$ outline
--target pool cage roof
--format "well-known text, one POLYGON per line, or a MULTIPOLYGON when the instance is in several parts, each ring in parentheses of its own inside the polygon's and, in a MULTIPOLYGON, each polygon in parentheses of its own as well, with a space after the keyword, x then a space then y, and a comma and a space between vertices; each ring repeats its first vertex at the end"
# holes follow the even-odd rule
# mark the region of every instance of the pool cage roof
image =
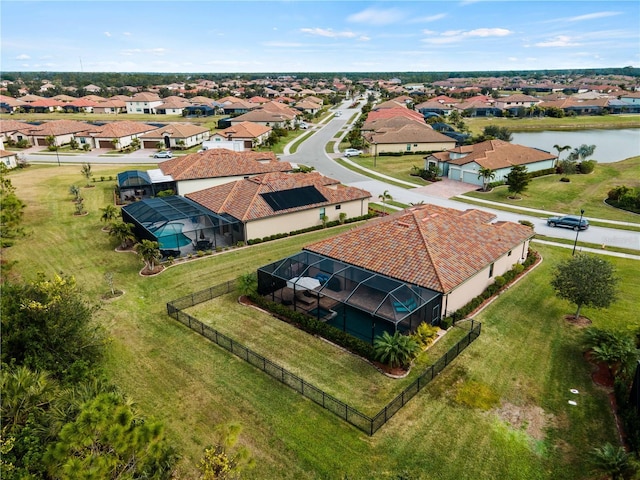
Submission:
POLYGON ((257 271, 287 282, 287 286, 295 288, 298 283, 302 286, 306 277, 321 279, 321 286, 311 289, 315 292, 392 323, 397 324, 435 299, 440 293, 414 285, 377 273, 311 252, 304 251, 262 267, 257 271))
POLYGON ((117 179, 118 185, 122 188, 131 187, 145 186, 153 184, 147 172, 138 170, 128 170, 117 174, 117 179))
POLYGON ((210 220, 213 226, 238 223, 238 220, 229 215, 223 215, 217 214, 195 202, 187 198, 179 196, 169 196, 165 197, 158 197, 141 200, 123 207, 123 211, 136 223, 153 235, 153 232, 146 228, 147 226, 175 221, 187 218, 191 218, 205 216, 210 220))

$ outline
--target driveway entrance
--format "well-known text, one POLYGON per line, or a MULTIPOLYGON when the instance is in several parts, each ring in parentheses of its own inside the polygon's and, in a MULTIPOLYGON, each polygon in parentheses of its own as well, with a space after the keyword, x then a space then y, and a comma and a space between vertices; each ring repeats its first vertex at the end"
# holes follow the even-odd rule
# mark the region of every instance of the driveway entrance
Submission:
POLYGON ((467 192, 476 190, 482 188, 476 185, 453 180, 446 178, 442 179, 442 180, 425 186, 412 189, 415 192, 442 198, 450 198, 467 192))

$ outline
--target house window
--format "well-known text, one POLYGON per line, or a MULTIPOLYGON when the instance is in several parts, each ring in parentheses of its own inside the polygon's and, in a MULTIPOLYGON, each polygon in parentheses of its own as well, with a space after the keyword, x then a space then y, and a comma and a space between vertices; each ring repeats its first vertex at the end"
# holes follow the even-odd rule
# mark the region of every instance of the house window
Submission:
POLYGON ((319 218, 322 220, 325 215, 325 213, 326 209, 323 207, 324 208, 320 208, 319 218))
POLYGON ((490 266, 489 273, 489 277, 490 279, 493 275, 494 268, 494 264, 493 262, 490 266))
POLYGON ((406 147, 406 151, 411 151, 411 144, 407 144, 406 147))
POLYGON ((335 208, 336 210, 340 210, 341 209, 341 205, 336 205, 335 208))

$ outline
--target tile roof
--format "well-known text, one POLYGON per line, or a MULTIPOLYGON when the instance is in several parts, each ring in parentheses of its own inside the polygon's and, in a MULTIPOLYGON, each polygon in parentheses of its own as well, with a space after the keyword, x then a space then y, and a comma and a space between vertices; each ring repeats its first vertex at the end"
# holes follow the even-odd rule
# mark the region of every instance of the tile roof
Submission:
POLYGON ((469 146, 472 151, 465 156, 460 158, 448 160, 448 163, 456 165, 464 165, 471 162, 475 162, 482 167, 494 170, 502 168, 509 168, 515 165, 524 165, 541 161, 555 159, 557 156, 545 151, 494 139, 469 146))
POLYGON ((173 123, 160 128, 158 128, 142 135, 141 138, 161 138, 167 135, 173 138, 187 138, 210 131, 208 128, 197 125, 186 123, 173 123))
POLYGON ((56 136, 60 135, 64 135, 86 131, 88 129, 93 128, 90 124, 83 122, 71 120, 53 120, 37 126, 32 125, 29 134, 36 136, 45 136, 52 135, 56 136))
POLYGON ((90 131, 91 136, 97 138, 107 138, 109 139, 126 137, 127 136, 139 134, 151 131, 157 129, 158 127, 139 122, 125 120, 123 121, 117 121, 105 124, 101 126, 93 128, 90 131))
POLYGON ((448 293, 508 252, 533 236, 533 230, 526 226, 510 222, 489 223, 496 217, 491 213, 473 209, 463 211, 432 205, 420 205, 367 223, 348 232, 308 245, 304 249, 409 283, 444 293, 448 293))
POLYGON ((175 181, 208 178, 216 178, 246 175, 255 175, 272 172, 280 172, 293 170, 290 162, 280 162, 273 152, 256 152, 250 151, 236 152, 224 148, 219 149, 212 149, 171 159, 158 164, 164 175, 171 175, 175 181))
POLYGON ((0 122, 0 133, 12 132, 17 131, 21 131, 23 132, 27 130, 31 130, 34 126, 34 125, 19 121, 10 119, 8 120, 2 119, 0 122))
POLYGON ((449 143, 455 145, 454 139, 434 130, 431 126, 424 124, 420 124, 416 122, 408 121, 410 122, 397 128, 392 126, 378 129, 367 135, 369 143, 385 144, 410 143, 449 143))
POLYGON ((324 176, 318 172, 298 173, 273 172, 213 187, 185 195, 189 198, 217 213, 226 213, 244 222, 295 212, 362 199, 371 198, 371 193, 358 188, 342 185, 336 180, 324 176), (313 185, 327 200, 322 202, 275 211, 260 194, 278 192, 299 188, 313 185))
POLYGON ((125 101, 130 102, 153 102, 162 101, 161 97, 157 94, 149 92, 141 92, 136 94, 132 97, 125 101))
POLYGON ((215 133, 227 138, 231 135, 231 138, 256 138, 272 130, 273 128, 251 122, 245 121, 232 126, 215 133))
POLYGON ((388 108, 369 112, 367 118, 367 122, 371 122, 387 118, 391 118, 400 116, 416 120, 416 121, 425 124, 424 117, 421 113, 414 110, 409 109, 405 107, 401 108, 388 108))

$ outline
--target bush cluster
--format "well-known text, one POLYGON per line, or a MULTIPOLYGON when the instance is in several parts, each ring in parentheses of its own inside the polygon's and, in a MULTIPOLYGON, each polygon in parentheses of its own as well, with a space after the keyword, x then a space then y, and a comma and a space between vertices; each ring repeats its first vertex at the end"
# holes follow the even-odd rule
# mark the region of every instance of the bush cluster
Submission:
POLYGON ((546 169, 530 172, 529 171, 529 176, 530 178, 534 178, 549 175, 556 174, 556 169, 557 168, 554 167, 546 169))
POLYGON ((355 337, 332 326, 300 312, 292 311, 288 307, 277 302, 273 302, 268 300, 256 293, 252 293, 248 297, 261 307, 276 315, 281 319, 311 334, 320 336, 358 355, 370 360, 375 360, 375 353, 373 345, 355 337))
POLYGON ((618 186, 608 192, 606 203, 615 207, 637 213, 640 213, 640 188, 633 188, 625 186, 618 186))

